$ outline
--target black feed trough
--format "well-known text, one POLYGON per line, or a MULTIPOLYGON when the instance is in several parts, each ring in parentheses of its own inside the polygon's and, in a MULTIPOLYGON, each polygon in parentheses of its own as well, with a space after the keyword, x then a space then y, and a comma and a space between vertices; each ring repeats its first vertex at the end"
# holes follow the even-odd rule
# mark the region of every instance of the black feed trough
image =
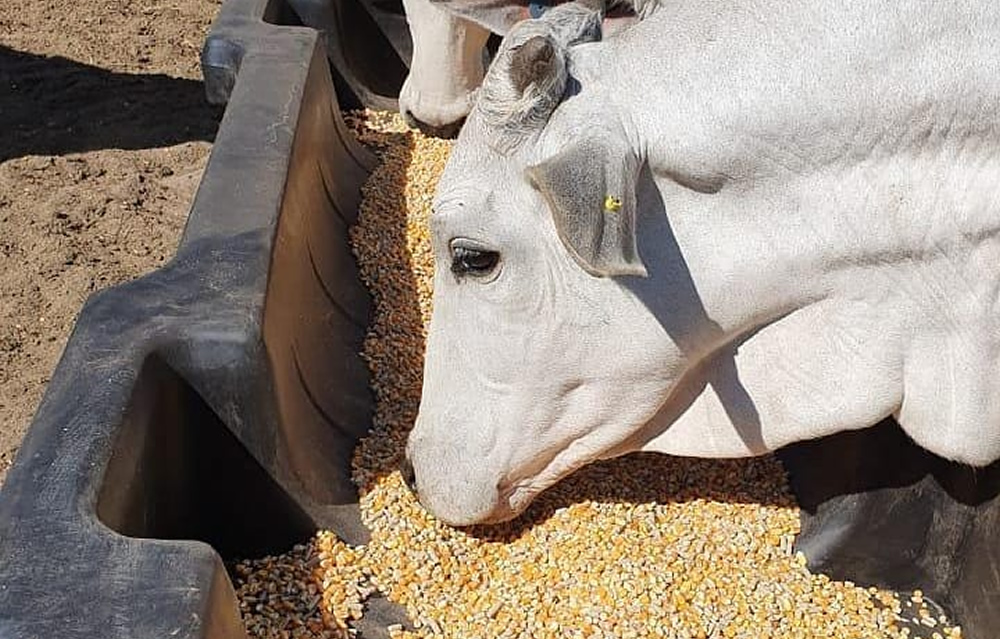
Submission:
MULTIPOLYGON (((366 540, 349 474, 353 445, 367 430, 373 407, 366 366, 358 355, 370 313, 370 298, 359 281, 347 237, 373 157, 350 138, 340 117, 340 107, 393 108, 411 47, 399 3, 377 0, 227 0, 204 47, 203 66, 209 99, 229 103, 176 256, 168 265, 141 279, 95 294, 85 306, 0 496, 0 637, 21 639, 98 638, 246 639, 225 560, 283 551, 324 526, 352 543, 366 540)), ((836 577, 903 591, 919 588, 947 610, 971 639, 1000 638, 1000 468, 974 470, 946 462, 915 448, 892 422, 866 430, 790 447, 781 453, 803 511, 803 532, 797 543, 814 569, 836 577)), ((373 610, 363 635, 380 636, 379 619, 395 616, 384 607, 373 610)))

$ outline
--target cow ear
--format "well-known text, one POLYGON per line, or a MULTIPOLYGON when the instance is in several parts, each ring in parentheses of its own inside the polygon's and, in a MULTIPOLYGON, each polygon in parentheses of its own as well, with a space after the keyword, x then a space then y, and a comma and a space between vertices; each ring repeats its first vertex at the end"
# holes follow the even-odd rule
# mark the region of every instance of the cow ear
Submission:
POLYGON ((646 277, 648 273, 637 251, 636 230, 636 185, 640 163, 631 152, 596 141, 582 141, 526 171, 528 179, 544 198, 550 209, 558 235, 571 255, 584 270, 595 276, 608 277, 628 275, 646 277))
POLYGON ((534 83, 539 84, 557 73, 557 53, 554 45, 550 39, 539 35, 532 37, 519 46, 512 49, 509 70, 510 81, 517 93, 523 95, 528 86, 534 83))
POLYGON ((489 146, 499 153, 506 155, 543 127, 564 96, 569 78, 568 70, 570 46, 601 39, 601 14, 575 2, 564 2, 545 12, 541 18, 520 21, 508 33, 501 43, 483 81, 472 119, 480 119, 485 124, 489 146))

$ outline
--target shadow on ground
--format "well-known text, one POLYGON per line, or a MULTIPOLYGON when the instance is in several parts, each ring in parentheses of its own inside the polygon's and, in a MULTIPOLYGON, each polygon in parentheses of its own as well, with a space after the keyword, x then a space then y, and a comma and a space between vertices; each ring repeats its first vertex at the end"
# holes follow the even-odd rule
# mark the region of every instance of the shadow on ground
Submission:
POLYGON ((59 57, 43 57, 0 46, 0 161, 30 155, 56 155, 110 148, 125 149, 157 148, 194 140, 213 141, 223 109, 206 104, 202 82, 175 78, 160 74, 131 74, 114 72, 59 57))

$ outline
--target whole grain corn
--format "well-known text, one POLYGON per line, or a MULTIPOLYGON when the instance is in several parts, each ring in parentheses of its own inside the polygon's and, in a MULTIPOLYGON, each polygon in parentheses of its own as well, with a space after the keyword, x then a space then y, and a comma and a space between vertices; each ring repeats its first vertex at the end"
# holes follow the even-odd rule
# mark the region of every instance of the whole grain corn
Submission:
POLYGON ((365 185, 359 221, 350 234, 363 279, 375 299, 375 316, 364 346, 377 403, 372 432, 356 449, 353 470, 361 495, 362 516, 373 535, 366 546, 351 548, 329 533, 320 533, 308 549, 320 557, 313 570, 322 590, 323 619, 330 631, 345 632, 361 613, 364 599, 376 589, 407 608, 415 628, 392 628, 393 636, 476 638, 529 637, 836 638, 917 637, 959 639, 962 632, 928 604, 918 590, 902 604, 895 594, 809 573, 804 557, 791 551, 800 518, 779 463, 770 457, 734 461, 701 460, 642 454, 591 464, 546 492, 517 520, 501 525, 460 530, 443 525, 422 509, 396 470, 419 404, 424 340, 431 309, 433 261, 429 243, 428 219, 435 186, 451 144, 409 131, 395 114, 368 112, 348 115, 348 122, 361 141, 376 149, 382 161, 365 185))

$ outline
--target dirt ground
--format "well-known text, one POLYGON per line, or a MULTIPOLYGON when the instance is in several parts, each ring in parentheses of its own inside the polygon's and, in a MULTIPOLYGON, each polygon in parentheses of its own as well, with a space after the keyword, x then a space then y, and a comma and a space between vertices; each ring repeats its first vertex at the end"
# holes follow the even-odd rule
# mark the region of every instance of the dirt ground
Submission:
POLYGON ((94 291, 139 276, 163 263, 173 255, 222 113, 205 102, 198 63, 199 49, 222 0, 2 0, 0 12, 0 481, 4 478, 85 299, 94 291))

